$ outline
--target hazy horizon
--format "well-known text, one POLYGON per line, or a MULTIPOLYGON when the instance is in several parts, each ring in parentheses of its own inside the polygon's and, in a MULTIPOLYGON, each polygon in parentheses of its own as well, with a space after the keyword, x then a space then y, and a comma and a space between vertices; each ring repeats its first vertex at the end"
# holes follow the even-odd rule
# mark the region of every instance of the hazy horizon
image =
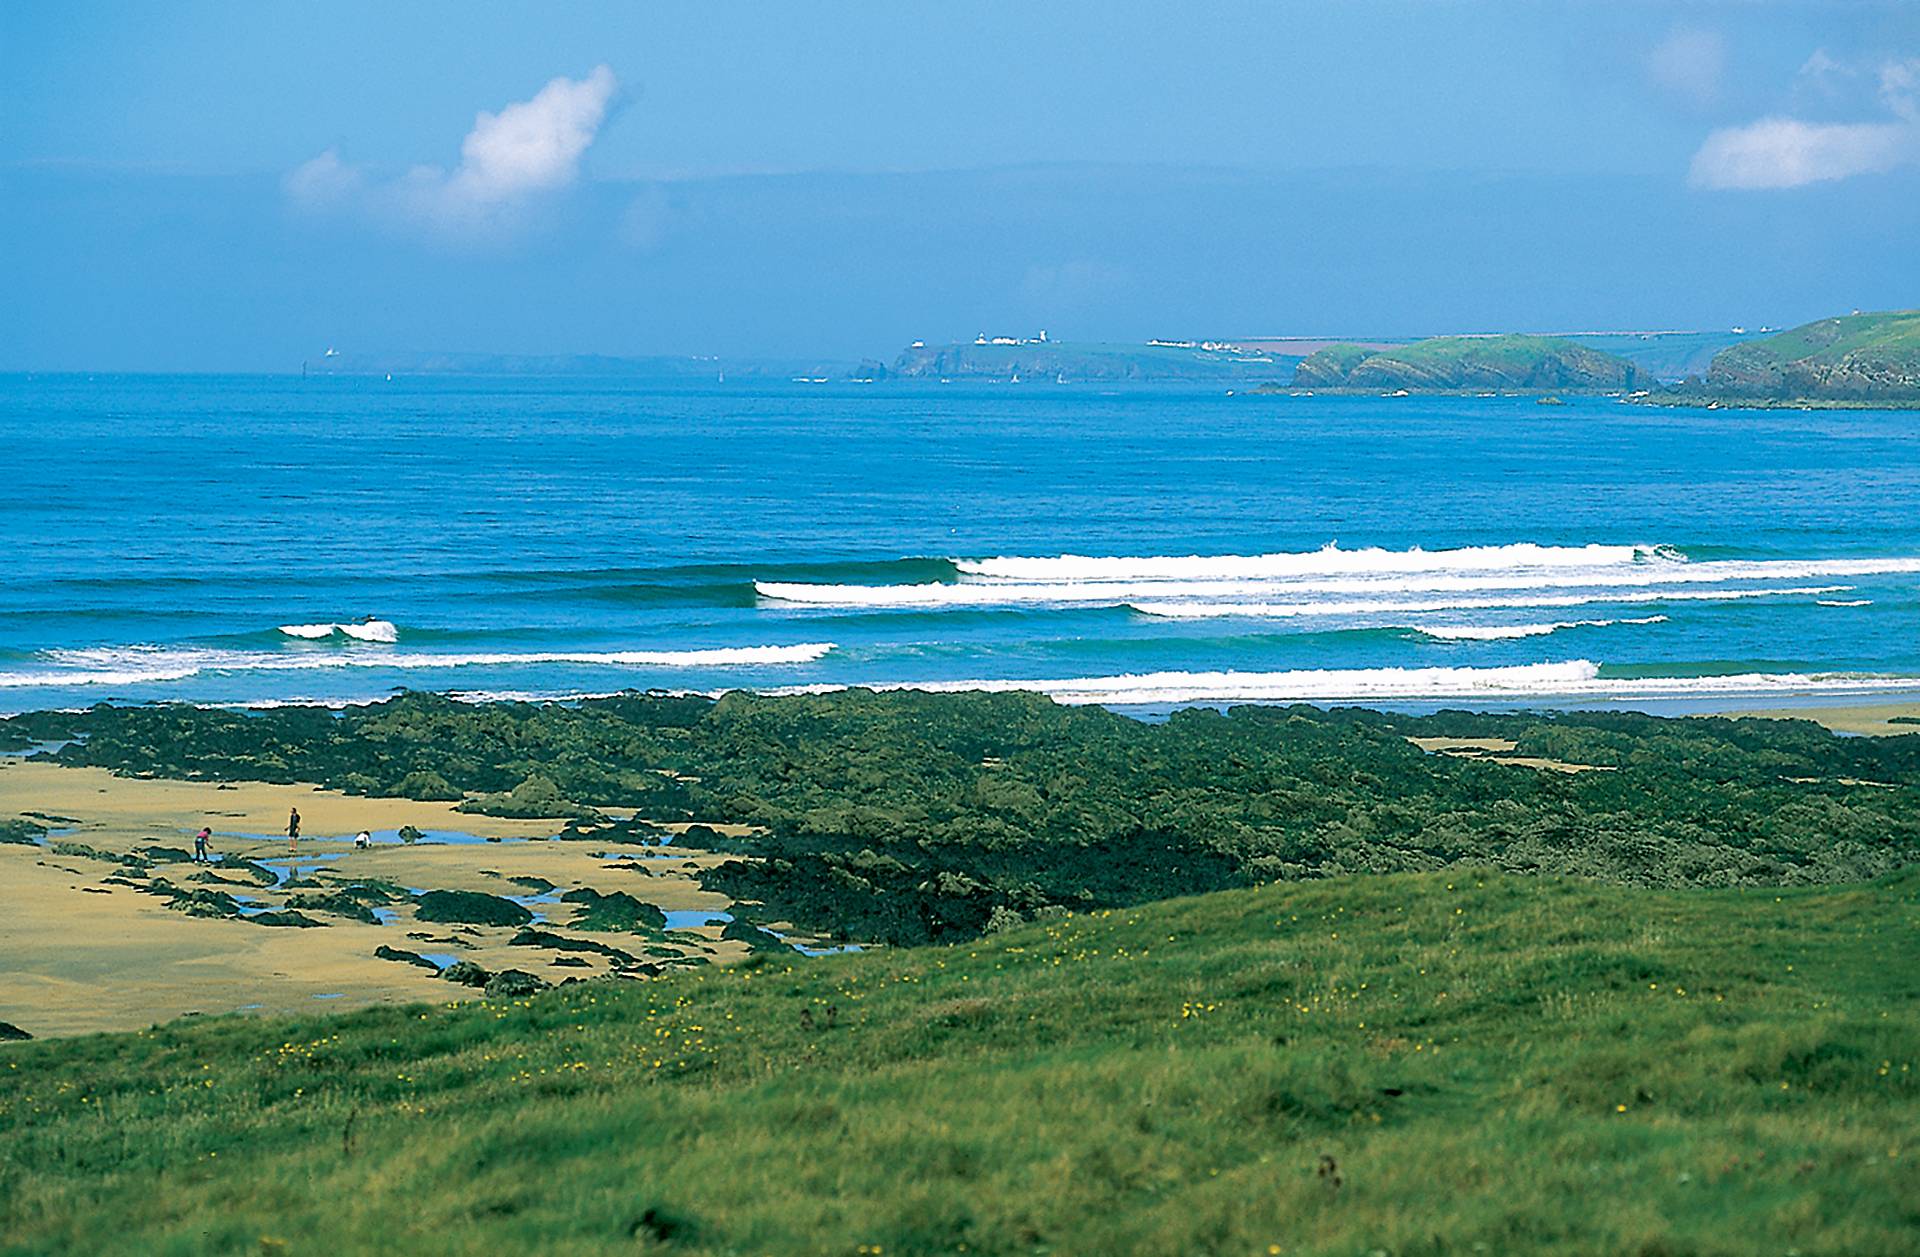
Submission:
POLYGON ((345 6, 321 18, 212 3, 147 17, 96 4, 0 13, 0 64, 15 88, 12 124, 0 138, 0 266, 15 297, 0 315, 0 370, 289 370, 329 345, 353 352, 888 357, 907 344, 1046 330, 1063 340, 1788 326, 1833 313, 1920 305, 1920 13, 1901 4, 1427 5, 1397 2, 1337 8, 1220 6, 1177 18, 1154 6, 991 7, 961 16, 846 4, 824 12, 590 7, 464 23, 454 8, 345 6))

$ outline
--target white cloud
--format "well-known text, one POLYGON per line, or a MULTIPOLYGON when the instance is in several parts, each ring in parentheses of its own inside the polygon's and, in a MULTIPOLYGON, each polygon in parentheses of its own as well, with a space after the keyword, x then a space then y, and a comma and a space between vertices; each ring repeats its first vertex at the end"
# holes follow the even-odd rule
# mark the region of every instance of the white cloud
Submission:
POLYGON ((291 171, 283 183, 294 204, 311 211, 357 210, 384 219, 397 220, 459 238, 487 235, 517 227, 541 195, 562 189, 577 180, 581 159, 604 121, 618 87, 613 70, 602 64, 582 79, 554 78, 529 100, 511 103, 496 113, 481 111, 461 146, 461 162, 451 170, 431 165, 417 166, 398 179, 377 180, 330 149, 291 171))
POLYGON ((1715 189, 1778 189, 1885 172, 1920 161, 1920 58, 1857 64, 1839 60, 1817 49, 1795 76, 1794 89, 1799 105, 1818 116, 1884 110, 1887 116, 1875 121, 1818 121, 1796 116, 1770 116, 1747 124, 1718 129, 1709 134, 1691 160, 1690 181, 1694 186, 1715 189), (1869 101, 1864 91, 1877 86, 1869 101))
POLYGON ((1917 156, 1915 129, 1903 123, 1817 124, 1783 116, 1711 132, 1692 160, 1689 179, 1695 186, 1718 189, 1753 189, 1786 188, 1889 170, 1917 156))
POLYGON ((1646 72, 1656 85, 1695 104, 1710 104, 1719 96, 1726 65, 1726 42, 1718 32, 1676 25, 1647 55, 1646 72))
POLYGON ((1894 114, 1909 123, 1920 125, 1920 58, 1912 58, 1899 61, 1890 61, 1881 66, 1879 76, 1879 91, 1881 102, 1894 114))

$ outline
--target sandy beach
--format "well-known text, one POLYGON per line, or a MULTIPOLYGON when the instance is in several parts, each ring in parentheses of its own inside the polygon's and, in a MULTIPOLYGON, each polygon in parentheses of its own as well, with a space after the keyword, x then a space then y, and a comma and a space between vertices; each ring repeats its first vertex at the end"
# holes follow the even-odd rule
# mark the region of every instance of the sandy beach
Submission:
MULTIPOLYGON (((393 920, 380 925, 309 911, 325 928, 268 927, 248 920, 186 916, 140 886, 148 878, 231 893, 252 907, 279 908, 289 892, 261 884, 241 869, 207 868, 154 853, 150 869, 129 869, 112 858, 156 848, 189 849, 200 825, 213 828, 213 853, 266 861, 278 871, 286 869, 285 813, 298 805, 304 822, 296 871, 328 888, 370 879, 406 888, 476 891, 528 900, 538 927, 564 930, 579 910, 557 896, 576 887, 626 892, 667 912, 719 913, 731 906, 727 898, 700 889, 693 872, 721 857, 628 845, 549 840, 562 822, 495 818, 455 812, 449 804, 350 796, 310 786, 205 783, 116 777, 102 770, 0 759, 0 820, 25 815, 50 827, 45 845, 0 844, 0 1019, 42 1037, 139 1028, 174 1017, 260 1011, 285 1012, 474 997, 477 991, 437 979, 430 969, 374 956, 378 946, 473 961, 490 970, 521 969, 553 982, 608 973, 614 965, 605 954, 511 945, 517 928, 419 922, 407 901, 393 904, 393 920), (471 840, 353 848, 351 836, 360 829, 391 830, 404 825, 471 836, 471 840), (97 855, 59 854, 61 843, 92 849, 97 855)), ((719 927, 696 924, 662 939, 599 931, 571 935, 659 962, 735 959, 745 954, 745 944, 719 939, 719 927)))

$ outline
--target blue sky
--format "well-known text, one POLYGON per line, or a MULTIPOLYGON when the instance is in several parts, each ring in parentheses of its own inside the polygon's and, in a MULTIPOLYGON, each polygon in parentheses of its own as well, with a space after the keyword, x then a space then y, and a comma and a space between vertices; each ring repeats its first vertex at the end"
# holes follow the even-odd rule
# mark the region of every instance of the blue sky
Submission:
POLYGON ((1039 327, 1073 338, 1721 325, 1805 320, 1841 308, 1920 305, 1920 6, 1901 3, 1463 3, 823 5, 42 4, 0 5, 0 280, 0 369, 287 369, 320 349, 888 356, 907 340, 1039 327))

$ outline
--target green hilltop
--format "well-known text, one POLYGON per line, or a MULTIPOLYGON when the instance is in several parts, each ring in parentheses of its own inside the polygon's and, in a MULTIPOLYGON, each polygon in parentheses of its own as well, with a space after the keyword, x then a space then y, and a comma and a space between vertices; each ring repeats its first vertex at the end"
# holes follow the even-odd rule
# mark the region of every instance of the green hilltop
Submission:
POLYGON ((1771 402, 1920 404, 1920 309, 1850 315, 1819 320, 1772 336, 1729 347, 1715 356, 1704 378, 1683 385, 1682 395, 1720 399, 1771 402))
POLYGON ((1297 368, 1292 385, 1297 388, 1450 392, 1485 389, 1535 391, 1622 391, 1646 387, 1649 379, 1636 365, 1622 357, 1592 349, 1564 337, 1513 335, 1436 337, 1382 350, 1346 344, 1328 346, 1305 359, 1297 368))

